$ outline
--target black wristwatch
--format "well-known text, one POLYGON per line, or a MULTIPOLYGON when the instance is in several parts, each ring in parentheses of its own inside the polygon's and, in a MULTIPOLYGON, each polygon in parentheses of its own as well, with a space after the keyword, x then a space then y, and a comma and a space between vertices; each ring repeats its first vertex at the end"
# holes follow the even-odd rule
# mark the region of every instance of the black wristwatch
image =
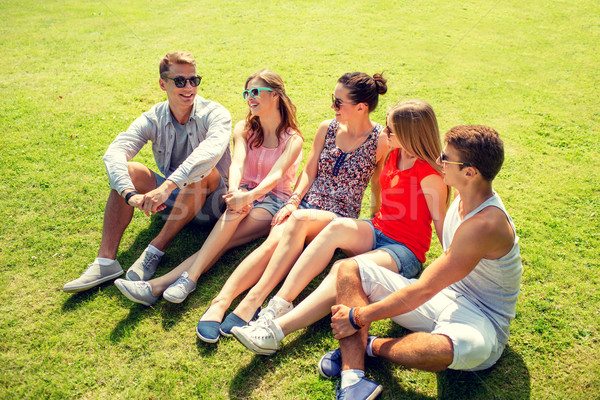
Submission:
POLYGON ((125 198, 124 198, 127 205, 129 205, 129 201, 131 197, 138 194, 138 192, 134 190, 129 192, 125 195, 125 198))

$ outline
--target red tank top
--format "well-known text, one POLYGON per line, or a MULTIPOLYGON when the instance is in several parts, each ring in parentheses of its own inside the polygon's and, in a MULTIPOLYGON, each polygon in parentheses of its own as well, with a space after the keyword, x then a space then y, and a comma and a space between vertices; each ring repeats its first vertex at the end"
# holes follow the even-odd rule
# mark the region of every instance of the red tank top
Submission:
POLYGON ((435 169, 425 161, 417 159, 412 167, 401 172, 396 168, 399 149, 393 149, 384 167, 380 178, 382 189, 382 204, 380 210, 371 221, 374 226, 390 238, 407 246, 421 262, 425 261, 425 254, 429 249, 431 243, 432 229, 432 218, 424 195, 421 186, 422 179, 433 174, 439 175, 435 169))

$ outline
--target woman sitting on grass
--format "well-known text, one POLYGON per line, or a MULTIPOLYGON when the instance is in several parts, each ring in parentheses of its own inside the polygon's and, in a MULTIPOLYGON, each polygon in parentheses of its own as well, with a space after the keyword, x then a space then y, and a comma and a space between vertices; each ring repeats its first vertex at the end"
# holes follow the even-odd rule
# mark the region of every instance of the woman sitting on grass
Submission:
POLYGON ((148 306, 157 301, 161 294, 169 302, 180 303, 195 289, 199 277, 215 263, 225 251, 267 234, 273 217, 289 197, 302 156, 302 137, 299 131, 296 116, 296 108, 287 95, 281 77, 274 72, 264 69, 247 78, 243 95, 249 107, 249 112, 245 120, 238 122, 234 130, 233 141, 234 146, 232 162, 229 173, 229 192, 224 197, 228 208, 216 224, 200 250, 164 276, 148 281, 135 282, 119 279, 115 283, 121 292, 131 300, 148 306))
POLYGON ((335 111, 335 119, 324 121, 317 130, 305 169, 298 179, 295 190, 284 208, 280 210, 273 220, 274 225, 266 241, 243 261, 234 272, 198 322, 197 333, 202 340, 213 343, 219 339, 220 333, 229 337, 232 327, 247 325, 274 287, 284 278, 303 249, 305 242, 309 242, 334 219, 340 216, 355 218, 359 216, 363 194, 372 176, 373 190, 378 194, 378 176, 388 149, 388 141, 382 126, 371 121, 369 115, 377 106, 379 94, 387 92, 386 80, 378 73, 373 77, 358 72, 345 74, 339 79, 332 97, 332 107, 335 111), (223 320, 225 313, 235 298, 249 287, 253 287, 236 309, 223 320))
POLYGON ((388 114, 386 131, 391 134, 390 141, 392 148, 381 174, 382 204, 379 212, 371 221, 346 218, 338 218, 330 224, 310 243, 296 263, 278 293, 271 301, 291 306, 261 312, 261 317, 253 325, 232 329, 233 335, 249 349, 257 354, 269 355, 274 353, 285 335, 314 323, 328 314, 336 301, 335 279, 337 272, 337 262, 319 287, 292 311, 291 303, 310 282, 317 275, 325 269, 338 247, 351 256, 362 254, 377 264, 409 278, 414 277, 420 270, 431 242, 433 222, 440 243, 444 219, 449 199, 449 188, 443 183, 441 167, 435 162, 442 150, 437 121, 433 110, 429 104, 420 100, 406 100, 393 107, 388 114))

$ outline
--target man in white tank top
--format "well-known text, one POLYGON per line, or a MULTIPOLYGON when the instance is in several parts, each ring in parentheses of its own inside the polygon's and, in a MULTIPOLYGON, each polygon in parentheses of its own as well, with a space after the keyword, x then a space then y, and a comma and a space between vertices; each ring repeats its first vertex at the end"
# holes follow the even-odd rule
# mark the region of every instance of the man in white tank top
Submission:
POLYGON ((365 355, 382 357, 407 367, 431 371, 448 369, 477 370, 489 368, 498 360, 508 340, 510 321, 514 318, 522 271, 519 247, 514 225, 497 194, 492 190, 492 182, 502 166, 504 155, 503 144, 496 131, 486 126, 457 126, 446 133, 445 140, 446 145, 437 162, 443 166, 445 183, 456 188, 458 194, 447 212, 443 230, 443 254, 424 270, 419 279, 407 279, 358 256, 345 262, 340 267, 337 279, 337 305, 332 307, 332 328, 341 349, 329 352, 319 361, 319 372, 326 377, 342 376, 338 398, 374 399, 383 390, 380 385, 363 377, 365 355), (380 338, 368 335, 369 323, 388 318, 414 332, 400 338, 380 338))

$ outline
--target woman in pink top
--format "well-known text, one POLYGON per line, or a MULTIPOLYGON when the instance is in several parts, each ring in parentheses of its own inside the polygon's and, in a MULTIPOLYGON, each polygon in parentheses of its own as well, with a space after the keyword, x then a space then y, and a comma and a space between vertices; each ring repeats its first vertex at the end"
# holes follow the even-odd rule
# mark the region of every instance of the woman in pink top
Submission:
POLYGON ((196 287, 196 282, 221 256, 227 250, 268 234, 273 217, 283 206, 292 193, 291 188, 296 179, 296 172, 302 159, 302 136, 299 131, 296 116, 296 108, 287 95, 281 77, 273 71, 264 69, 247 78, 243 95, 249 107, 249 112, 245 120, 238 122, 234 128, 233 139, 234 150, 229 173, 229 191, 224 197, 228 208, 216 224, 200 250, 164 276, 145 282, 132 282, 123 280, 117 286, 126 297, 133 301, 148 305, 156 301, 161 295, 170 302, 181 303, 196 287))

